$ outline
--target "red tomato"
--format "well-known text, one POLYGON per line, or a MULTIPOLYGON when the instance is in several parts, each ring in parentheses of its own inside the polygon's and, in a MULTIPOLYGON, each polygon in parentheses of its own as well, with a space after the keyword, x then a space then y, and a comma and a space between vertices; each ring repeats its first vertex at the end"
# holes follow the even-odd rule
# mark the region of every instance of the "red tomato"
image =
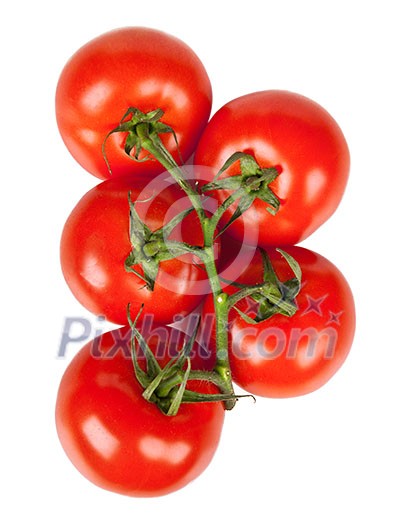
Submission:
MULTIPOLYGON (((89 480, 104 489, 130 496, 146 497, 163 495, 178 490, 201 474, 210 462, 218 446, 224 419, 224 410, 221 403, 182 404, 176 416, 165 416, 158 407, 142 398, 142 389, 135 376, 132 362, 124 347, 116 349, 120 337, 124 337, 127 327, 118 331, 106 333, 88 344, 77 354, 69 365, 61 381, 56 402, 56 425, 61 444, 72 463, 89 480)), ((207 393, 218 393, 209 383, 190 381, 190 388, 207 393)))
MULTIPOLYGON (((253 246, 297 244, 311 234, 333 214, 343 195, 348 178, 350 161, 347 144, 340 128, 328 112, 312 100, 291 92, 274 90, 253 93, 238 98, 224 105, 210 120, 199 142, 195 156, 195 164, 211 167, 211 180, 233 153, 238 151, 252 154, 262 168, 276 167, 280 174, 270 186, 279 198, 281 205, 276 217, 268 213, 266 203, 255 200, 251 207, 229 227, 228 231, 232 236, 253 246)), ((239 162, 221 176, 239 174, 239 162)), ((221 203, 229 194, 229 190, 221 190, 215 194, 221 203)), ((225 215, 222 224, 227 223, 235 209, 234 204, 225 215)), ((207 177, 207 170, 203 169, 202 179, 207 177)))
MULTIPOLYGON (((129 107, 135 107, 146 113, 159 108, 164 111, 163 122, 174 129, 182 156, 185 161, 193 152, 199 137, 210 115, 212 100, 211 84, 203 65, 194 52, 182 41, 161 31, 140 27, 126 27, 103 34, 84 45, 68 61, 59 78, 56 94, 56 113, 59 130, 67 147, 76 160, 89 172, 102 179, 110 178, 110 174, 102 154, 102 144, 107 134, 117 126, 129 107)), ((106 152, 113 176, 142 173, 147 176, 152 176, 164 171, 158 161, 134 162, 124 151, 126 133, 112 134, 106 144, 106 152)), ((175 158, 179 158, 176 142, 171 134, 160 135, 166 147, 175 158)))
MULTIPOLYGON (((122 325, 127 324, 127 306, 130 302, 130 313, 134 319, 144 303, 145 311, 154 317, 155 323, 173 323, 175 315, 187 315, 199 305, 203 295, 209 292, 209 282, 200 260, 189 254, 174 259, 161 262, 153 292, 148 288, 139 276, 125 271, 124 264, 131 249, 128 192, 131 191, 131 198, 140 217, 153 232, 157 230, 179 213, 190 207, 190 202, 181 190, 163 174, 148 185, 143 177, 122 177, 110 179, 101 183, 85 194, 72 211, 65 224, 61 239, 60 254, 64 277, 72 292, 82 305, 95 314, 104 316, 108 321, 122 325)), ((203 237, 199 221, 194 211, 184 219, 181 226, 176 228, 170 236, 172 240, 185 241, 193 245, 202 245, 203 237)), ((143 272, 138 265, 137 270, 143 272)))
MULTIPOLYGON (((309 393, 321 387, 333 376, 345 361, 352 344, 355 328, 355 305, 350 287, 341 272, 329 260, 314 252, 298 246, 284 249, 297 260, 302 270, 302 288, 296 299, 298 310, 291 318, 278 314, 258 324, 249 324, 233 308, 229 314, 230 362, 234 382, 247 391, 256 395, 268 397, 291 397, 309 393)), ((253 250, 254 254, 245 255, 246 265, 239 264, 238 269, 230 265, 223 271, 222 276, 240 283, 254 285, 263 282, 263 274, 261 254, 253 250)), ((275 270, 282 282, 295 277, 290 268, 281 255, 273 249, 268 250, 275 270)), ((236 304, 237 308, 253 318, 257 302, 245 299, 236 304)), ((212 296, 209 296, 204 304, 203 323, 212 326, 213 306, 212 296)), ((226 286, 225 291, 230 294, 238 289, 233 286, 226 286)), ((215 336, 213 331, 211 339, 215 336)))

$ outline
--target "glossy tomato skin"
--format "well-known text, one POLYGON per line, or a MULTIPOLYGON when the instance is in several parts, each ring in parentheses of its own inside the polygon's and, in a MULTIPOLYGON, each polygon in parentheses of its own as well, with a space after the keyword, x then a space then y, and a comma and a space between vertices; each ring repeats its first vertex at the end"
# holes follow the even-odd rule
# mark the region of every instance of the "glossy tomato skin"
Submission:
MULTIPOLYGON (((249 324, 234 310, 230 311, 229 322, 230 352, 230 364, 234 382, 250 393, 260 396, 277 398, 297 396, 307 394, 321 387, 337 372, 344 362, 351 348, 355 330, 355 307, 352 292, 345 278, 335 265, 317 253, 302 247, 292 246, 283 248, 298 261, 302 270, 302 288, 297 298, 298 311, 291 318, 276 314, 267 320, 255 325, 249 324)), ((262 261, 260 253, 253 250, 254 254, 252 261, 238 267, 237 271, 230 264, 223 272, 223 276, 245 284, 257 284, 263 281, 262 261)), ((273 249, 268 250, 278 276, 284 281, 293 277, 292 272, 280 254, 273 249)), ((204 303, 203 322, 209 322, 213 312, 213 303, 211 295, 204 303)), ((252 301, 242 300, 237 305, 240 310, 254 317, 255 305, 252 301)), ((236 289, 230 285, 225 291, 232 294, 236 289)), ((213 332, 209 343, 212 348, 214 336, 213 332)))
MULTIPOLYGON (((59 387, 56 405, 56 423, 59 439, 67 455, 76 468, 89 480, 101 488, 128 496, 141 497, 161 496, 180 489, 201 474, 211 461, 219 442, 224 419, 224 410, 221 403, 182 404, 176 416, 166 416, 153 404, 141 398, 142 389, 135 377, 130 356, 122 347, 116 349, 119 337, 124 337, 128 327, 115 334, 109 332, 90 342, 74 357, 64 374, 59 387)), ((194 382, 192 387, 201 392, 212 393, 217 391, 208 384, 194 382)))
MULTIPOLYGON (((209 292, 209 282, 200 261, 188 255, 161 262, 153 291, 149 290, 141 278, 125 270, 124 263, 131 250, 128 194, 131 190, 131 200, 136 201, 135 208, 140 217, 153 232, 180 212, 190 207, 190 202, 176 185, 168 181, 168 175, 164 174, 148 184, 144 177, 121 177, 110 179, 99 184, 86 193, 71 212, 64 226, 60 246, 60 257, 63 274, 70 289, 79 302, 92 313, 104 316, 108 321, 121 325, 127 324, 127 306, 130 305, 130 313, 133 319, 144 303, 144 311, 153 317, 156 323, 172 323, 176 315, 184 316, 190 313, 201 303, 202 297, 209 292)), ((169 237, 173 240, 184 241, 194 245, 201 245, 203 241, 202 231, 195 213, 190 213, 169 237)), ((137 271, 143 271, 137 266, 137 271)))
MULTIPOLYGON (((56 92, 56 114, 59 131, 70 153, 88 171, 103 180, 111 176, 102 154, 102 144, 107 134, 117 126, 129 107, 135 107, 145 113, 159 108, 164 111, 163 122, 173 128, 176 133, 180 151, 184 160, 189 158, 210 115, 212 100, 211 84, 205 69, 197 55, 182 41, 164 32, 144 27, 125 27, 105 33, 85 44, 69 59, 60 75, 56 92)), ((125 174, 142 173, 149 178, 161 172, 162 168, 157 161, 148 161, 141 164, 130 159, 124 151, 125 133, 111 135, 105 146, 113 177, 125 174)), ((177 146, 171 134, 161 135, 162 140, 173 156, 179 158, 177 146)))
MULTIPOLYGON (((270 186, 280 199, 281 204, 278 214, 274 217, 266 211, 267 204, 255 200, 251 208, 232 224, 228 230, 233 237, 254 246, 297 244, 305 239, 327 220, 337 208, 343 195, 349 175, 350 155, 344 135, 336 122, 328 112, 315 102, 299 94, 278 90, 269 90, 249 94, 230 101, 215 113, 208 124, 199 142, 195 156, 195 164, 211 167, 211 179, 233 153, 238 151, 253 154, 261 167, 277 167, 280 174, 270 186)), ((240 172, 238 164, 225 173, 232 175, 240 172)), ((222 190, 215 195, 222 202, 228 194, 222 190)), ((230 218, 230 212, 224 216, 224 222, 230 218)), ((202 172, 207 178, 207 169, 202 172)))

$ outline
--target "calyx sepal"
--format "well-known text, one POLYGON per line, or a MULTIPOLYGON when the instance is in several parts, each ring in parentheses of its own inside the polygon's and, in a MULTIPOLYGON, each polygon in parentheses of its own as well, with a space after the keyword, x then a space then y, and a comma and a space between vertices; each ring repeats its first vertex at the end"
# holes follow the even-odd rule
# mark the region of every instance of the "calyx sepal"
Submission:
POLYGON ((254 397, 252 396, 237 396, 220 391, 216 394, 196 392, 187 388, 188 381, 194 379, 211 382, 220 388, 222 379, 213 371, 192 371, 190 355, 199 329, 199 323, 197 323, 190 337, 185 339, 182 347, 178 355, 174 357, 162 368, 153 353, 143 336, 135 326, 143 308, 143 304, 137 318, 132 322, 128 308, 128 317, 131 330, 131 353, 134 372, 137 380, 143 389, 142 395, 146 401, 154 403, 165 415, 173 416, 177 414, 182 403, 217 402, 223 402, 232 399, 236 400, 240 397, 254 397), (138 359, 137 342, 146 362, 146 371, 141 367, 138 359))
POLYGON ((147 113, 145 113, 134 107, 129 107, 121 119, 119 124, 106 135, 102 145, 102 153, 110 174, 113 174, 106 153, 106 144, 109 137, 115 133, 127 133, 124 148, 125 153, 133 160, 140 162, 144 162, 155 158, 148 149, 144 148, 147 137, 157 146, 163 146, 159 135, 170 133, 173 137, 181 160, 181 155, 179 149, 176 133, 172 127, 161 121, 164 114, 164 110, 158 108, 147 113), (147 150, 147 154, 140 156, 143 150, 147 150))
POLYGON ((296 302, 296 298, 301 289, 301 282, 302 274, 300 266, 294 258, 282 249, 277 248, 277 251, 284 257, 294 274, 294 277, 283 282, 278 278, 267 252, 264 249, 260 249, 263 261, 263 282, 257 285, 249 286, 238 283, 231 283, 240 289, 229 298, 229 306, 234 308, 243 319, 250 324, 256 324, 266 320, 274 315, 279 314, 289 317, 293 316, 297 312, 298 308, 296 302), (235 306, 238 302, 247 297, 252 298, 256 303, 257 314, 253 318, 235 306))
POLYGON ((191 207, 181 212, 159 229, 152 232, 139 216, 129 193, 128 197, 130 213, 130 222, 129 235, 132 248, 124 263, 125 270, 136 275, 144 281, 149 290, 153 291, 156 279, 159 269, 160 262, 173 259, 181 256, 187 253, 193 253, 198 256, 202 248, 192 246, 182 242, 174 241, 168 238, 176 226, 188 215, 195 210, 191 207))
POLYGON ((223 203, 219 209, 222 213, 230 207, 233 203, 237 202, 237 206, 230 219, 222 229, 220 233, 222 233, 236 220, 246 211, 247 211, 256 199, 265 202, 267 205, 266 209, 270 214, 274 215, 278 212, 280 205, 280 201, 278 197, 270 187, 270 184, 278 177, 279 173, 275 167, 264 168, 260 167, 256 160, 252 155, 242 152, 237 152, 231 155, 216 175, 212 182, 204 185, 200 190, 204 193, 219 190, 230 190, 232 192, 223 203), (241 174, 220 179, 221 175, 234 164, 239 161, 241 174))

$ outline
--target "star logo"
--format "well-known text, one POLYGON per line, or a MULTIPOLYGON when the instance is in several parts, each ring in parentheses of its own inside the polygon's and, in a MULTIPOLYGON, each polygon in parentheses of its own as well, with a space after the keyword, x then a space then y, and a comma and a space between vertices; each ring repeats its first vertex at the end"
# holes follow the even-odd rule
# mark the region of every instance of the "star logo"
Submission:
POLYGON ((259 305, 258 302, 251 298, 252 297, 247 296, 245 299, 247 305, 244 311, 244 313, 250 316, 253 314, 257 314, 259 305))
POLYGON ((336 313, 331 311, 329 312, 330 316, 330 317, 326 324, 335 324, 340 325, 340 318, 343 313, 343 311, 338 312, 336 313))
POLYGON ((328 294, 316 299, 308 295, 306 295, 307 300, 308 304, 304 311, 301 315, 305 315, 309 313, 315 313, 321 317, 323 316, 323 313, 321 309, 321 306, 324 300, 327 298, 328 294))

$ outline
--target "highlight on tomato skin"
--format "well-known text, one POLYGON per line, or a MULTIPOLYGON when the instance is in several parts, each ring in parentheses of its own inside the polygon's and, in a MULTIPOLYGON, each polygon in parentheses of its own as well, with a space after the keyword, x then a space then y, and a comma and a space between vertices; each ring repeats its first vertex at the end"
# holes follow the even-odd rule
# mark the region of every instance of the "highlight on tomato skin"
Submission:
MULTIPOLYGON (((244 95, 230 101, 223 106, 212 116, 199 141, 194 158, 194 164, 204 166, 202 183, 211 181, 234 152, 244 152, 253 156, 261 168, 276 168, 280 175, 269 185, 280 201, 279 211, 274 216, 267 211, 266 203, 257 200, 226 230, 232 237, 253 246, 282 246, 299 244, 325 223, 337 208, 343 196, 348 181, 350 166, 350 153, 345 137, 340 127, 328 111, 314 101, 300 94, 282 90, 267 90, 244 95), (207 166, 212 170, 208 181, 207 166)), ((228 196, 230 191, 221 189, 211 193, 221 204, 228 196)), ((223 173, 220 178, 239 174, 239 165, 235 165, 223 173)), ((226 225, 236 208, 236 202, 223 217, 222 225, 226 225)), ((200 177, 197 169, 196 176, 200 177)))
MULTIPOLYGON (((258 324, 249 324, 234 308, 229 313, 229 357, 233 380, 240 387, 250 393, 258 396, 276 398, 294 397, 311 393, 325 385, 338 371, 345 361, 351 348, 355 332, 356 316, 354 298, 347 280, 336 266, 323 256, 311 250, 297 246, 286 246, 285 250, 297 260, 302 270, 302 287, 296 298, 297 312, 291 317, 276 315, 258 324)), ((233 265, 231 256, 223 262, 222 277, 245 284, 256 284, 262 281, 262 261, 260 251, 250 248, 250 254, 244 254, 244 265, 239 258, 237 267, 233 265)), ((292 278, 291 271, 281 255, 271 247, 268 252, 279 277, 284 280, 292 278)), ((202 325, 208 323, 212 329, 208 341, 212 348, 215 337, 214 325, 211 318, 214 314, 213 299, 210 295, 203 304, 202 325)), ((257 302, 245 298, 236 305, 239 310, 253 318, 256 314, 257 302)), ((230 293, 237 291, 236 286, 227 285, 224 290, 230 293)))
MULTIPOLYGON (((142 397, 142 389, 135 376, 130 355, 129 326, 104 334, 84 346, 76 355, 67 367, 60 384, 56 404, 56 425, 59 438, 65 453, 80 473, 93 483, 104 489, 132 497, 155 497, 165 495, 180 489, 198 477, 209 465, 219 444, 224 418, 224 410, 221 402, 181 404, 178 414, 173 417, 164 415, 154 404, 147 401, 142 397)), ((207 393, 216 393, 217 389, 208 382, 190 381, 194 390, 207 393)), ((171 355, 163 354, 160 362, 165 363, 171 355)), ((156 352, 158 342, 151 341, 152 350, 156 352)), ((169 328, 161 327, 169 332, 169 328)))
POLYGON ((191 156, 210 115, 212 104, 212 87, 204 66, 194 51, 183 41, 163 31, 144 27, 123 27, 105 33, 86 43, 71 56, 62 70, 57 84, 55 104, 58 129, 67 148, 76 161, 91 174, 101 179, 130 174, 142 174, 148 179, 162 172, 162 165, 155 159, 143 162, 134 162, 125 151, 127 133, 114 134, 107 140, 106 153, 111 169, 110 173, 102 153, 102 145, 108 133, 117 126, 129 107, 136 107, 145 113, 159 109, 164 112, 163 123, 172 128, 176 134, 177 142, 170 132, 161 136, 166 147, 173 157, 180 161, 179 152, 185 162, 191 156))

